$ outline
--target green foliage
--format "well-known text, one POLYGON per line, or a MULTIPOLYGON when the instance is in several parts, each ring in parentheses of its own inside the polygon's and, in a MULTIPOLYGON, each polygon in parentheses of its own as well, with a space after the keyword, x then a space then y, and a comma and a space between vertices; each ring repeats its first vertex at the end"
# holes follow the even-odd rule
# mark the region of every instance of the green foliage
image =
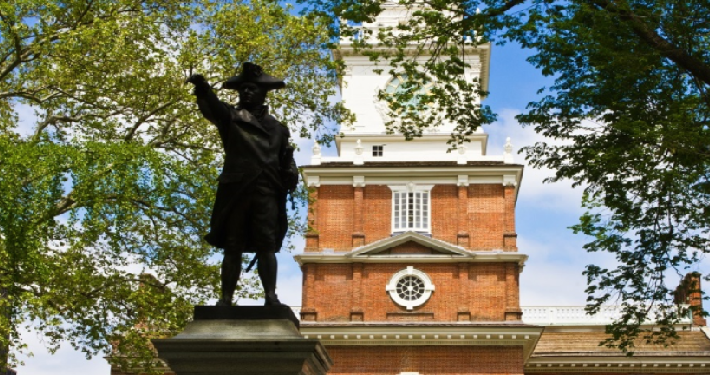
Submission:
POLYGON ((709 211, 710 111, 710 7, 707 1, 568 1, 546 0, 417 1, 403 0, 389 4, 385 1, 303 0, 312 14, 342 17, 346 21, 331 24, 332 36, 358 37, 354 45, 374 59, 385 59, 393 76, 405 72, 412 86, 401 95, 389 96, 392 117, 399 116, 402 126, 394 129, 411 138, 438 119, 410 106, 414 94, 426 84, 436 82, 431 101, 459 125, 451 141, 456 144, 479 125, 494 118, 485 107, 469 107, 481 87, 463 81, 461 56, 464 48, 472 48, 490 40, 500 43, 514 41, 535 52, 528 60, 556 82, 550 89, 541 88, 542 98, 529 104, 528 111, 517 118, 521 123, 533 126, 538 133, 560 141, 553 144, 542 142, 523 149, 533 167, 549 167, 557 172, 548 182, 569 179, 586 190, 583 205, 589 210, 572 230, 590 236, 586 250, 612 252, 619 262, 616 268, 606 269, 590 264, 585 272, 589 280, 589 313, 597 312, 604 303, 620 303, 625 311, 621 319, 608 328, 612 338, 605 343, 632 352, 635 338, 657 343, 675 335, 673 325, 680 318, 673 302, 673 286, 666 283, 672 273, 684 274, 708 252, 709 211), (380 32, 376 44, 361 36, 359 23, 370 22, 387 6, 406 6, 414 15, 410 21, 380 32), (655 321, 660 329, 654 331, 641 323, 655 321), (465 35, 474 35, 473 46, 467 46, 465 35))
MULTIPOLYGON (((51 351, 66 342, 90 356, 118 351, 112 360, 133 369, 150 369, 154 355, 146 339, 177 331, 191 316, 192 306, 217 296, 219 252, 201 240, 208 225, 223 150, 215 128, 200 116, 185 80, 192 73, 204 73, 215 83, 235 74, 240 62, 253 60, 274 76, 286 77, 289 87, 271 98, 271 107, 295 134, 314 137, 326 143, 333 135, 326 126, 333 121, 348 121, 349 113, 331 102, 337 84, 336 67, 319 47, 329 39, 327 29, 311 19, 294 16, 276 3, 256 1, 247 3, 109 0, 46 1, 23 0, 0 3, 0 176, 0 290, 7 294, 0 302, 0 347, 23 348, 17 330, 23 326, 43 334, 51 351), (19 122, 18 111, 35 111, 35 123, 19 122)), ((244 279, 238 297, 255 297, 255 278, 244 279)), ((235 102, 235 92, 218 91, 223 100, 235 102)), ((298 218, 293 216, 294 230, 298 230, 298 218)))
MULTIPOLYGON (((608 270, 592 265, 587 266, 589 313, 597 313, 603 304, 620 303, 623 308, 623 317, 608 330, 612 337, 604 343, 618 346, 625 351, 633 352, 635 338, 657 343, 676 336, 672 326, 681 319, 673 301, 675 282, 667 283, 670 273, 684 274, 710 250, 707 233, 710 228, 708 182, 710 133, 708 129, 709 99, 706 93, 708 84, 666 56, 655 46, 640 41, 631 24, 612 10, 586 4, 570 4, 564 12, 545 19, 547 28, 533 37, 523 37, 522 41, 539 52, 530 60, 544 72, 556 75, 556 82, 540 101, 529 105, 529 112, 519 117, 520 122, 534 125, 537 132, 570 142, 561 145, 537 144, 525 149, 532 166, 552 168, 557 173, 551 180, 569 179, 585 187, 584 206, 589 210, 573 229, 592 238, 584 247, 591 252, 604 251, 615 255, 619 266, 608 270), (661 329, 656 331, 640 326, 644 321, 657 323, 661 329)), ((687 3, 687 8, 656 2, 652 4, 632 4, 634 13, 675 44, 710 64, 709 44, 700 36, 709 32, 707 24, 693 26, 692 18, 709 16, 706 5, 687 3)))

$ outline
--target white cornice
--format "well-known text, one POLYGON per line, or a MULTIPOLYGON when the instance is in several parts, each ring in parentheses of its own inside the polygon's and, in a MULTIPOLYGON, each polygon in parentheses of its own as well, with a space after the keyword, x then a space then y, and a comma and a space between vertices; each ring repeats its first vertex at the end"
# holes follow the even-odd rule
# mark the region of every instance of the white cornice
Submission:
POLYGON ((458 185, 461 176, 468 176, 468 184, 493 184, 514 185, 517 196, 523 174, 523 166, 515 164, 509 165, 494 165, 482 166, 468 165, 446 166, 394 166, 383 167, 366 163, 362 165, 351 165, 334 167, 321 165, 315 166, 311 165, 302 167, 303 175, 307 181, 316 180, 312 177, 317 177, 319 185, 352 185, 354 175, 363 176, 363 185, 386 185, 400 183, 404 180, 426 183, 458 185))
POLYGON ((478 166, 474 165, 438 166, 405 165, 407 162, 398 162, 404 164, 401 166, 391 166, 383 167, 373 163, 366 163, 362 165, 358 165, 350 164, 336 167, 320 165, 316 166, 310 165, 302 166, 304 175, 333 176, 342 176, 363 175, 368 176, 383 175, 398 176, 396 175, 417 176, 453 176, 455 179, 458 175, 481 176, 492 176, 516 174, 520 178, 523 170, 523 165, 516 164, 502 165, 490 165, 478 166))
POLYGON ((332 264, 355 263, 465 263, 516 262, 520 267, 521 273, 525 262, 528 258, 528 255, 517 253, 505 253, 483 252, 472 253, 472 256, 452 255, 413 254, 366 255, 355 257, 351 257, 345 256, 346 253, 317 253, 307 252, 293 256, 299 265, 311 263, 328 263, 332 264))
POLYGON ((293 256, 299 265, 310 263, 459 263, 464 262, 469 263, 514 262, 519 264, 521 273, 528 256, 517 252, 505 252, 501 250, 479 251, 470 251, 458 246, 414 232, 406 232, 397 235, 373 242, 367 245, 356 248, 348 252, 306 252, 293 256), (409 241, 411 241, 439 252, 439 254, 380 254, 384 250, 395 247, 409 241))
POLYGON ((300 329, 302 335, 307 338, 320 340, 324 346, 353 346, 368 345, 399 346, 406 345, 487 346, 523 346, 524 358, 529 358, 541 334, 542 327, 518 325, 473 325, 467 324, 437 325, 417 325, 413 326, 401 325, 329 325, 309 324, 302 323, 300 329))
POLYGON ((456 263, 514 262, 521 266, 520 271, 521 272, 528 255, 517 253, 500 253, 488 255, 483 252, 479 252, 480 256, 469 257, 450 255, 392 254, 379 256, 371 255, 356 257, 346 257, 340 254, 326 253, 314 253, 308 252, 293 256, 299 265, 311 263, 328 263, 332 264, 353 263, 456 263))

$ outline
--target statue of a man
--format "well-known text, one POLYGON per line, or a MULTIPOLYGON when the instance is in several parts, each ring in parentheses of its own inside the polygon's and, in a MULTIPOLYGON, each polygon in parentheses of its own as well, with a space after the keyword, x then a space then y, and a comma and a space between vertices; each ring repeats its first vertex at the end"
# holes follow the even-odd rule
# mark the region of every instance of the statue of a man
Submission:
POLYGON ((298 181, 298 172, 293 157, 293 149, 289 143, 289 129, 268 114, 268 108, 264 104, 268 90, 285 88, 285 82, 262 72, 261 66, 245 61, 241 74, 230 78, 223 84, 223 88, 238 90, 240 102, 235 107, 219 100, 203 76, 193 74, 187 81, 195 86, 198 107, 205 118, 216 125, 222 141, 225 154, 223 170, 218 179, 218 187, 210 225, 210 233, 205 236, 205 240, 212 245, 225 250, 221 270, 222 291, 217 306, 231 306, 233 297, 242 269, 242 254, 254 252, 258 272, 265 294, 265 306, 282 305, 275 294, 277 267, 275 253, 279 252, 287 230, 286 199, 288 191, 293 191, 298 181))

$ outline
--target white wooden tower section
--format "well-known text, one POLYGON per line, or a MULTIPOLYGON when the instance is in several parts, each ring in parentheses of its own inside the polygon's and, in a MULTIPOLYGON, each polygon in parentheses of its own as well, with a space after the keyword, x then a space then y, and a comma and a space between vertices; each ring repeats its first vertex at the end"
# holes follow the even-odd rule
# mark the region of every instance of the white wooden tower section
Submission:
MULTIPOLYGON (((406 141, 401 134, 386 135, 387 105, 377 99, 377 93, 393 83, 391 76, 386 72, 390 69, 385 61, 377 65, 368 58, 354 52, 351 38, 341 38, 340 49, 335 52, 335 57, 344 61, 347 68, 342 78, 341 93, 343 102, 356 116, 356 120, 352 126, 341 128, 342 137, 337 137, 338 157, 321 157, 319 145, 314 146, 314 154, 311 164, 318 165, 322 162, 351 162, 356 165, 371 162, 455 161, 459 164, 465 164, 470 161, 500 161, 513 164, 512 147, 507 142, 504 155, 487 155, 486 151, 488 136, 480 128, 463 147, 451 152, 447 143, 454 128, 454 123, 442 123, 424 131, 424 135, 411 141, 406 141), (378 69, 384 70, 381 74, 376 73, 378 69)), ((465 77, 470 80, 479 79, 484 90, 488 88, 490 57, 490 44, 477 45, 466 44, 462 51, 462 57, 470 66, 465 72, 465 77)), ((373 23, 363 23, 362 29, 373 30, 372 39, 380 27, 394 26, 410 17, 414 11, 396 3, 388 3, 373 23)), ((430 57, 424 55, 417 57, 423 62, 430 57)))

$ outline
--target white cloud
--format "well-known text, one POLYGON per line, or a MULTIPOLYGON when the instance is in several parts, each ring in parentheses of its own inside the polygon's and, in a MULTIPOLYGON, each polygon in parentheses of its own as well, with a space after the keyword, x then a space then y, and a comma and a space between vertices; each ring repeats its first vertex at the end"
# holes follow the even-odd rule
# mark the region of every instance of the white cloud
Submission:
POLYGON ((110 367, 105 359, 101 356, 95 357, 91 360, 87 360, 85 354, 75 350, 68 344, 64 344, 56 353, 52 354, 47 351, 44 342, 36 333, 26 331, 22 333, 22 340, 28 345, 30 351, 33 352, 33 356, 29 357, 25 355, 18 355, 18 359, 26 363, 25 365, 16 367, 15 369, 19 375, 65 375, 88 374, 110 374, 110 367))
POLYGON ((586 252, 582 247, 585 241, 584 237, 562 232, 561 228, 551 228, 551 230, 534 236, 525 236, 519 239, 518 244, 520 251, 528 255, 529 259, 520 277, 520 294, 522 306, 583 306, 586 302, 586 276, 582 275, 586 265, 591 264, 610 265, 614 261, 608 255, 595 253, 591 254, 586 252))
POLYGON ((19 118, 18 126, 14 130, 19 134, 23 136, 27 136, 33 134, 35 130, 38 118, 35 112, 35 108, 29 105, 21 103, 17 103, 13 106, 19 118))
POLYGON ((523 201, 541 208, 560 210, 564 211, 572 207, 580 207, 582 187, 572 188, 572 182, 567 180, 554 183, 543 183, 543 179, 554 176, 554 171, 546 168, 538 169, 531 167, 524 158, 525 154, 517 154, 517 151, 524 147, 533 145, 537 142, 544 141, 550 144, 561 144, 561 141, 545 137, 536 133, 532 127, 522 127, 515 117, 521 111, 513 109, 504 109, 499 112, 499 120, 483 129, 489 134, 488 155, 499 155, 503 153, 503 147, 506 137, 510 137, 514 148, 515 162, 525 165, 518 201, 523 201))

